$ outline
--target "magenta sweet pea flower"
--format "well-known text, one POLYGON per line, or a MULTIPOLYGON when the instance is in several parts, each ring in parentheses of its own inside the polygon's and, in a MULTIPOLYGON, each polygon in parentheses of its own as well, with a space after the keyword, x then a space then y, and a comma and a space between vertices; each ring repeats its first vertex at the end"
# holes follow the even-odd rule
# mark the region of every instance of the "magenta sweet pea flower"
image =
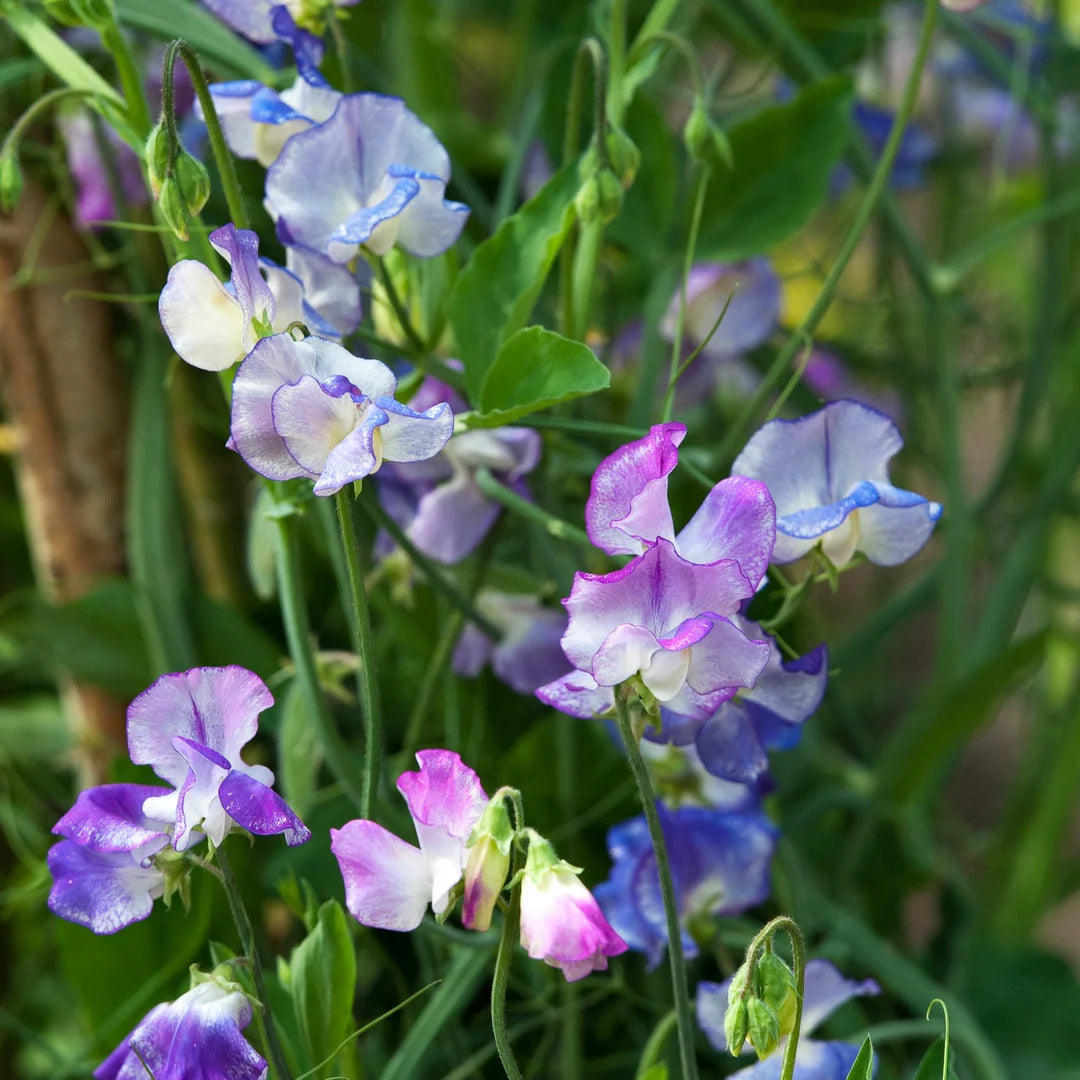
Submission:
POLYGON ((258 714, 273 704, 273 698, 260 678, 242 667, 200 668, 164 675, 131 702, 127 715, 128 745, 132 762, 151 766, 156 774, 173 786, 175 790, 145 799, 142 810, 149 819, 172 827, 173 848, 184 852, 205 835, 218 847, 235 824, 256 835, 284 834, 289 847, 307 842, 311 833, 271 786, 275 776, 266 766, 246 764, 241 757, 242 748, 256 735, 258 714))
POLYGON ((351 820, 339 830, 331 829, 331 849, 338 861, 345 885, 347 908, 364 925, 390 930, 409 931, 420 925, 429 904, 437 915, 447 910, 450 891, 461 881, 466 862, 466 844, 489 802, 476 774, 455 752, 434 749, 417 752, 420 771, 403 773, 396 782, 412 817, 419 844, 416 848, 371 820, 351 820))
POLYGON ((377 360, 356 357, 340 346, 313 336, 299 342, 287 333, 261 339, 239 367, 233 382, 230 444, 256 473, 276 481, 304 477, 314 480, 315 495, 332 495, 346 485, 376 472, 385 461, 417 462, 434 456, 444 447, 453 432, 454 416, 445 402, 418 413, 395 400, 397 381, 390 369, 377 360))
POLYGON ((915 493, 895 487, 889 481, 889 461, 904 445, 896 426, 887 416, 857 401, 840 400, 796 421, 776 420, 767 423, 752 436, 731 467, 734 473, 766 482, 776 505, 776 543, 772 561, 783 564, 804 556, 818 544, 835 565, 845 565, 858 550, 872 562, 892 567, 912 557, 926 543, 943 508, 915 493))
POLYGON ((608 958, 625 952, 628 946, 609 924, 596 900, 580 880, 578 869, 559 859, 550 843, 531 832, 526 864, 520 888, 520 941, 530 956, 562 970, 567 982, 578 981, 593 971, 606 970, 608 958))
POLYGON ((65 838, 51 848, 46 859, 54 881, 47 904, 61 918, 84 925, 97 934, 110 934, 150 915, 154 900, 165 892, 165 875, 154 863, 154 856, 170 844, 166 829, 143 812, 144 801, 169 794, 165 788, 133 784, 110 784, 82 791, 73 807, 54 825, 52 832, 65 838))
MULTIPOLYGON (((75 215, 77 223, 83 227, 90 227, 100 222, 113 220, 118 216, 107 166, 102 157, 102 149, 98 142, 91 113, 81 108, 59 117, 58 128, 65 145, 68 168, 76 190, 75 215)), ((141 163, 136 155, 109 125, 102 125, 102 133, 124 198, 130 206, 143 206, 148 199, 141 163)))
POLYGON ((362 246, 380 256, 398 244, 414 256, 429 257, 442 253, 456 241, 468 217, 468 207, 443 199, 450 174, 450 158, 432 131, 415 116, 400 99, 369 93, 343 96, 330 119, 290 138, 267 173, 266 202, 284 241, 314 250, 341 264, 350 262, 362 246))
POLYGON ((155 1006, 93 1073, 95 1080, 145 1080, 149 1073, 156 1080, 264 1080, 268 1071, 267 1063, 241 1035, 252 1019, 252 1006, 238 985, 211 977, 195 986, 173 1002, 155 1006))
POLYGON ((284 330, 294 322, 302 322, 322 337, 335 338, 354 329, 360 317, 359 283, 350 272, 310 253, 290 253, 290 266, 284 268, 258 255, 258 236, 229 224, 210 233, 210 242, 232 267, 230 281, 223 284, 212 270, 197 260, 182 259, 172 267, 159 299, 159 317, 174 349, 185 362, 204 370, 223 371, 244 359, 262 336, 284 330), (309 291, 298 271, 317 287, 309 291))
MULTIPOLYGON (((806 1037, 837 1008, 854 997, 879 994, 881 990, 873 980, 858 982, 846 979, 832 963, 822 959, 813 959, 806 964, 802 1022, 794 1075, 801 1080, 845 1080, 858 1054, 858 1047, 844 1042, 815 1040, 806 1037)), ((719 1052, 726 1053, 728 1048, 724 1030, 724 1018, 728 1003, 729 979, 722 983, 703 982, 698 985, 696 1008, 698 1022, 709 1041, 719 1052)), ((764 1060, 732 1074, 733 1080, 779 1080, 787 1039, 785 1035, 772 1054, 764 1060)))

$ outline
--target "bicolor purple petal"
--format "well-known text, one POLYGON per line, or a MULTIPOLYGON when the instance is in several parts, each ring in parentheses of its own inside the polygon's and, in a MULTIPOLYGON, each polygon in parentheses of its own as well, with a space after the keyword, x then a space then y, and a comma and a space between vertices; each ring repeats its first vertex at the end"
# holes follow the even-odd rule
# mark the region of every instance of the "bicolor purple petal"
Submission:
POLYGON ((147 799, 168 794, 168 789, 154 786, 125 783, 98 786, 79 793, 75 804, 53 827, 53 833, 100 852, 132 852, 163 839, 163 830, 160 824, 147 817, 143 810, 143 804, 147 799))
POLYGON ((863 551, 873 562, 892 566, 913 556, 924 545, 941 513, 941 506, 916 494, 896 488, 889 482, 888 463, 903 444, 896 426, 886 416, 856 401, 843 400, 829 403, 821 410, 795 421, 772 420, 753 435, 732 466, 733 472, 766 482, 777 507, 777 534, 773 562, 787 563, 808 553, 819 541, 835 564, 847 562, 855 550, 863 551))
POLYGON ((282 798, 268 786, 249 774, 238 770, 232 770, 220 784, 219 795, 222 807, 232 820, 248 831, 256 835, 271 835, 283 833, 288 846, 297 846, 308 841, 311 836, 310 831, 282 798))
POLYGON ((171 1004, 155 1006, 94 1073, 95 1080, 141 1080, 148 1072, 159 1080, 264 1080, 268 1065, 241 1034, 251 1020, 253 1008, 239 988, 227 989, 212 979, 198 984, 171 1004))
POLYGON ((535 689, 535 696, 544 703, 564 713, 583 719, 598 717, 613 710, 615 704, 613 687, 600 686, 589 672, 575 670, 535 689))

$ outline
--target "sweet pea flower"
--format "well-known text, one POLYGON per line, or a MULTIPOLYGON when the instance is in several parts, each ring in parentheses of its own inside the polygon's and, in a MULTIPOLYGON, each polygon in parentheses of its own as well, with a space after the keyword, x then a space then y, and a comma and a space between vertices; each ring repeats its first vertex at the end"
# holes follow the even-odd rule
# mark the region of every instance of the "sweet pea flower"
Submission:
MULTIPOLYGON (((454 433, 440 454, 424 462, 392 466, 379 474, 379 499, 422 553, 447 566, 461 561, 477 548, 501 514, 502 507, 483 492, 475 479, 478 472, 485 469, 494 479, 522 496, 529 497, 523 478, 537 466, 543 444, 537 430, 508 426, 494 429, 472 429, 454 433)), ((449 386, 434 378, 427 377, 409 403, 413 409, 422 410, 443 401, 455 412, 464 412, 467 403, 449 386)))
MULTIPOLYGON (((879 994, 881 990, 873 980, 858 982, 845 979, 835 966, 823 959, 813 959, 806 964, 802 1021, 795 1068, 795 1080, 845 1080, 858 1054, 859 1047, 844 1042, 812 1040, 806 1037, 836 1009, 854 997, 879 994)), ((724 1018, 728 1004, 730 978, 723 983, 700 982, 696 999, 696 1014, 698 1022, 709 1041, 719 1052, 726 1053, 728 1048, 724 1030, 724 1018)), ((779 1080, 787 1037, 783 1036, 775 1050, 769 1057, 733 1074, 731 1080, 779 1080)))
POLYGON ((716 777, 705 768, 693 742, 683 745, 672 743, 665 744, 643 740, 639 746, 658 796, 668 807, 699 806, 722 811, 759 811, 761 805, 760 796, 752 787, 716 777))
POLYGON ((468 214, 467 206, 443 199, 451 168, 448 155, 435 136, 399 99, 370 93, 343 96, 329 120, 290 137, 266 176, 267 205, 285 241, 326 255, 334 262, 347 263, 357 255, 361 245, 379 256, 387 253, 396 243, 415 256, 428 257, 442 253, 457 240, 468 214))
POLYGON ((747 638, 764 639, 770 646, 769 659, 753 686, 725 702, 703 723, 662 710, 662 734, 646 733, 647 737, 683 744, 693 741, 702 766, 713 776, 736 784, 747 785, 760 793, 770 790, 768 751, 791 749, 799 742, 803 725, 820 705, 828 679, 827 650, 823 644, 805 655, 789 661, 783 660, 777 643, 756 624, 737 615, 731 620, 747 638))
POLYGON ((762 582, 774 541, 774 508, 768 489, 762 483, 736 476, 716 484, 690 522, 675 536, 666 483, 678 460, 677 449, 687 431, 681 423, 655 425, 646 437, 624 446, 602 462, 594 475, 585 515, 589 539, 607 553, 638 555, 624 568, 608 575, 576 574, 570 597, 564 601, 570 620, 561 645, 576 670, 536 691, 539 699, 569 714, 588 718, 612 708, 614 687, 635 674, 669 713, 702 721, 741 687, 752 686, 770 657, 768 642, 747 638, 731 619, 762 582))
POLYGON ((155 899, 165 893, 166 881, 163 871, 154 865, 153 857, 170 843, 163 825, 150 819, 143 811, 144 801, 169 794, 165 788, 134 784, 110 784, 82 791, 73 807, 54 825, 52 832, 65 838, 51 848, 46 859, 54 882, 47 902, 51 910, 64 919, 87 927, 97 934, 110 934, 149 916, 155 899))
POLYGON ((176 353, 186 362, 202 370, 223 371, 245 358, 262 335, 285 330, 292 322, 301 321, 322 337, 336 338, 354 329, 360 318, 359 284, 350 272, 310 253, 290 253, 293 268, 283 268, 258 255, 258 237, 254 232, 237 228, 230 223, 210 233, 210 242, 231 266, 231 279, 224 285, 209 267, 195 260, 181 260, 172 267, 159 299, 159 318, 176 353), (300 269, 317 285, 317 297, 307 291, 296 270, 300 269), (328 312, 325 318, 314 305, 313 300, 328 312))
POLYGON ((343 95, 321 80, 314 82, 300 75, 293 85, 280 93, 258 81, 244 80, 213 84, 209 87, 229 149, 240 158, 256 160, 266 168, 277 159, 285 142, 293 135, 328 120, 343 95))
POLYGON ((266 1080, 268 1065, 242 1035, 252 1018, 252 1006, 238 985, 211 977, 196 985, 172 1003, 156 1005, 93 1073, 95 1080, 145 1080, 148 1074, 157 1080, 266 1080))
POLYGON ((205 835, 218 847, 235 824, 258 836, 284 833, 288 846, 300 845, 310 839, 310 832, 271 786, 275 775, 263 765, 249 765, 241 759, 241 749, 256 735, 258 714, 273 704, 273 698, 259 676, 239 666, 196 668, 164 675, 131 702, 127 715, 128 748, 133 763, 148 765, 176 790, 147 798, 141 807, 148 818, 173 827, 172 844, 177 851, 185 851, 205 835))
POLYGON ((478 594, 475 601, 477 609, 503 631, 502 637, 495 642, 471 622, 466 624, 453 653, 452 668, 457 675, 475 678, 488 662, 499 679, 521 694, 531 694, 539 687, 565 673, 568 664, 560 643, 567 626, 566 612, 543 606, 534 596, 484 589, 478 594))
POLYGON ((520 892, 520 941, 530 956, 562 970, 567 982, 578 981, 593 971, 606 970, 608 958, 625 952, 628 946, 608 922, 595 899, 579 878, 580 870, 559 859, 551 844, 530 830, 530 841, 520 892))
POLYGON ((455 752, 433 749, 416 753, 420 771, 402 773, 396 785, 406 801, 420 846, 416 848, 371 820, 351 820, 339 830, 331 829, 331 849, 338 861, 345 886, 347 908, 362 925, 405 932, 419 927, 429 904, 437 915, 447 910, 451 891, 461 880, 467 859, 466 844, 489 802, 476 774, 455 752))
MULTIPOLYGON (((759 810, 720 810, 692 805, 669 809, 657 803, 670 863, 682 933, 682 949, 688 958, 696 956, 698 949, 689 929, 698 919, 737 915, 768 897, 770 865, 779 833, 759 810)), ((632 949, 645 953, 652 968, 660 962, 667 944, 666 924, 654 851, 643 814, 610 829, 607 844, 613 863, 610 879, 596 888, 596 897, 612 925, 632 949)))
POLYGON ((339 345, 313 336, 299 342, 286 333, 261 339, 240 365, 233 382, 230 446, 259 474, 275 481, 303 477, 315 480, 314 493, 330 496, 351 482, 360 480, 378 470, 384 461, 413 462, 430 458, 443 449, 453 432, 454 416, 445 401, 419 413, 395 400, 396 379, 388 367, 376 360, 356 357, 339 345))
POLYGON ((893 486, 889 481, 888 462, 904 445, 898 429, 886 415, 856 401, 840 400, 796 421, 776 420, 767 423, 752 436, 731 467, 734 473, 766 482, 776 505, 776 544, 772 558, 775 563, 788 563, 805 555, 820 542, 824 553, 836 565, 846 564, 858 550, 872 562, 888 566, 897 565, 917 553, 927 541, 943 508, 922 496, 893 486))
MULTIPOLYGON (((91 227, 100 222, 115 220, 118 215, 109 171, 103 158, 91 113, 81 108, 63 114, 58 121, 58 128, 64 143, 68 167, 75 189, 75 220, 81 227, 91 227)), ((144 206, 148 198, 141 163, 138 157, 110 126, 103 125, 102 132, 122 194, 130 206, 144 206)))

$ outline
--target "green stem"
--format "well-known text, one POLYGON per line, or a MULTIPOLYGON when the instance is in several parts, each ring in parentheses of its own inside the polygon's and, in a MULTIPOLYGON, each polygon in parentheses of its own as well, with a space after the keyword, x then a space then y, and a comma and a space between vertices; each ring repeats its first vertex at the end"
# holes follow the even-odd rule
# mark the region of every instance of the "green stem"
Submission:
POLYGON ((104 103, 108 100, 91 90, 79 87, 64 87, 50 91, 31 104, 19 117, 0 144, 0 156, 17 155, 20 140, 25 132, 38 117, 59 101, 72 97, 91 99, 104 103))
POLYGON ((487 497, 500 504, 516 515, 539 524, 548 534, 558 539, 571 541, 590 548, 594 545, 585 531, 556 517, 529 500, 524 498, 499 481, 486 469, 477 470, 475 477, 476 485, 487 497))
POLYGON ((379 281, 383 288, 389 305, 412 349, 418 358, 424 358, 429 351, 427 345, 414 326, 394 283, 392 277, 382 257, 373 257, 371 261, 379 281))
POLYGON ((666 921, 669 960, 678 1031, 683 1080, 697 1080, 698 1074, 694 1050, 694 1020, 689 995, 675 890, 664 836, 650 779, 638 743, 638 737, 633 730, 627 698, 623 687, 618 687, 615 694, 618 724, 642 805, 653 847, 666 921))
POLYGON ((671 419, 676 386, 681 370, 680 364, 683 342, 687 301, 687 283, 692 267, 711 169, 708 165, 703 165, 698 169, 695 184, 693 206, 680 285, 679 304, 672 347, 668 385, 662 404, 661 421, 666 422, 671 419))
MULTIPOLYGON (((622 81, 626 66, 626 0, 611 0, 611 12, 608 48, 607 100, 606 105, 608 119, 615 125, 621 124, 626 103, 623 99, 622 90, 622 81)), ((601 136, 599 128, 597 134, 601 136)))
POLYGON ((163 96, 162 109, 164 120, 169 130, 171 146, 179 145, 173 102, 173 71, 177 54, 183 59, 202 110, 208 136, 232 222, 238 228, 246 229, 250 226, 242 191, 236 173, 231 153, 228 148, 211 93, 194 50, 183 40, 174 40, 167 48, 163 63, 163 96))
POLYGON ((659 1020, 651 1033, 640 1058, 634 1080, 643 1080, 653 1071, 652 1067, 660 1061, 663 1049, 672 1031, 677 1025, 677 1013, 672 1009, 659 1020))
POLYGON ((326 762, 346 793, 359 810, 364 806, 363 793, 356 787, 353 756, 336 729, 319 682, 315 657, 311 639, 310 624, 302 587, 300 556, 294 524, 295 514, 277 518, 278 538, 278 552, 277 567, 280 602, 288 646, 322 746, 326 762))
POLYGON ((502 638, 502 631, 494 623, 479 612, 470 600, 429 557, 420 552, 404 530, 385 510, 376 499, 366 499, 359 502, 362 509, 367 512, 377 525, 385 529, 427 579, 432 587, 444 593, 448 600, 486 635, 494 640, 502 638))
POLYGON ((903 136, 915 107, 921 75, 929 53, 939 6, 938 0, 928 0, 922 22, 917 50, 886 145, 856 214, 855 219, 811 309, 770 366, 754 396, 730 428, 719 449, 718 456, 722 463, 732 460, 745 439, 748 427, 786 372, 798 350, 813 333, 831 305, 836 288, 886 189, 903 136))
POLYGON ((354 649, 358 658, 356 682, 363 717, 365 744, 365 758, 361 799, 361 818, 370 819, 381 772, 382 748, 382 726, 372 628, 350 500, 346 488, 335 494, 335 500, 352 604, 350 623, 354 649))
POLYGON ((277 1080, 290 1080, 291 1075, 269 1004, 269 999, 260 957, 255 943, 253 929, 243 901, 233 870, 223 847, 218 847, 215 853, 232 916, 240 938, 242 949, 251 962, 255 987, 260 1007, 258 1011, 265 1036, 265 1045, 277 1080))
MULTIPOLYGON (((506 1023, 506 993, 512 961, 514 947, 517 942, 520 920, 520 901, 521 885, 519 881, 512 887, 508 906, 505 913, 496 959, 492 983, 491 1000, 491 1017, 494 1040, 499 1057, 508 1080, 523 1080, 512 1049, 506 1023)), ((515 829, 519 833, 524 828, 524 818, 520 793, 512 789, 510 797, 514 809, 515 829)), ((519 870, 521 858, 518 844, 515 839, 511 849, 510 881, 514 879, 519 870)))
POLYGON ((143 140, 147 139, 152 126, 152 122, 143 85, 141 73, 122 31, 116 22, 112 21, 102 32, 102 42, 113 57, 128 110, 128 116, 136 135, 143 140))

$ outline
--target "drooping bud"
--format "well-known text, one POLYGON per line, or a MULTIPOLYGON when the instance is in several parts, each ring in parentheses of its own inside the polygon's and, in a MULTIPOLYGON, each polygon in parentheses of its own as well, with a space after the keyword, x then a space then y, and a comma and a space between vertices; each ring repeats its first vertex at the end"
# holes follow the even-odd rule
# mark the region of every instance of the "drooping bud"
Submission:
POLYGON ((159 122, 151 132, 147 140, 144 157, 151 189, 166 222, 179 239, 186 241, 189 237, 187 218, 201 213, 210 195, 210 180, 206 167, 177 143, 170 166, 170 134, 164 122, 159 122))
POLYGON ((641 159, 641 154, 635 143, 622 128, 612 127, 606 135, 605 143, 611 167, 624 189, 629 189, 635 178, 641 159))
POLYGON ((189 213, 193 216, 199 215, 209 199, 211 190, 209 174, 205 166, 180 146, 174 166, 174 174, 180 189, 181 194, 189 213))
POLYGON ((759 1059, 763 1060, 775 1051, 780 1041, 780 1033, 779 1020, 775 1010, 760 998, 750 995, 746 1001, 748 1028, 748 1037, 759 1059))
POLYGON ((465 928, 483 931, 489 929, 495 904, 505 884, 510 864, 510 852, 514 837, 514 831, 503 792, 498 792, 490 801, 470 837, 464 874, 464 890, 462 921, 465 928))
POLYGON ((767 951, 759 957, 755 971, 755 980, 760 997, 777 1015, 780 1037, 789 1034, 794 1025, 797 1000, 797 992, 795 976, 786 963, 773 952, 767 951))
POLYGON ((728 989, 728 1003, 724 1018, 724 1032, 728 1049, 733 1056, 738 1056, 741 1052, 748 1033, 748 1010, 744 993, 748 971, 745 962, 736 972, 728 989))
POLYGON ((152 193, 155 199, 160 198, 160 191, 168 170, 169 148, 168 135, 164 124, 159 122, 151 131, 148 137, 144 153, 144 158, 152 193))
POLYGON ((0 156, 0 210, 4 213, 10 213, 15 210, 21 197, 23 186, 23 177, 16 153, 8 152, 0 156))
POLYGON ((695 102, 684 128, 683 135, 684 143, 691 158, 698 163, 711 167, 725 166, 731 168, 733 161, 730 144, 725 134, 710 118, 703 100, 698 98, 695 102))

